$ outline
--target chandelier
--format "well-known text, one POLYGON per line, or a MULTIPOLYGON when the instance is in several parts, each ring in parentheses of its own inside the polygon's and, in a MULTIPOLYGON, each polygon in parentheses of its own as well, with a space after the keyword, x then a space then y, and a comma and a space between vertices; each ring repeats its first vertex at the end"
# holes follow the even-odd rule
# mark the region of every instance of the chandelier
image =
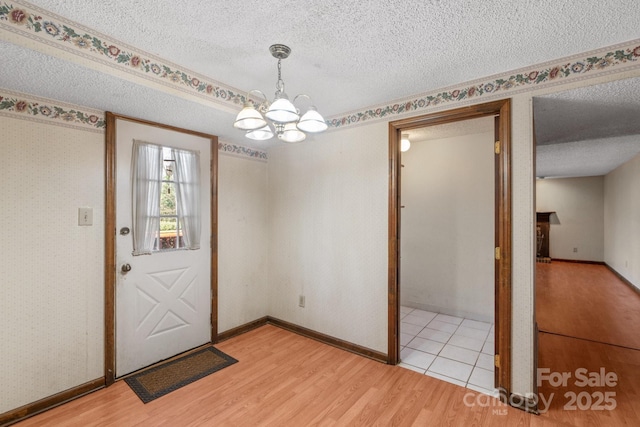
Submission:
POLYGON ((306 133, 317 133, 326 130, 328 126, 322 116, 318 113, 309 96, 304 94, 297 95, 291 102, 285 92, 284 83, 281 77, 281 61, 290 55, 291 50, 288 46, 281 44, 273 44, 269 49, 272 55, 278 59, 278 76, 274 101, 269 103, 264 93, 258 90, 252 90, 247 94, 260 93, 265 100, 255 107, 248 96, 234 123, 234 127, 244 131, 246 137, 255 140, 267 140, 273 137, 275 133, 280 140, 290 143, 303 141, 306 137, 306 133), (300 98, 306 98, 311 104, 302 116, 294 104, 300 98))

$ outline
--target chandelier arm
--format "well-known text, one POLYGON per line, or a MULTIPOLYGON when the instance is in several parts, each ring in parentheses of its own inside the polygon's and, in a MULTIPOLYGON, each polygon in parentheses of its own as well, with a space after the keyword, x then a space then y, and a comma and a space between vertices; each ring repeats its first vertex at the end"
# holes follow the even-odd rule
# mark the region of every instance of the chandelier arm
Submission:
POLYGON ((261 95, 264 99, 264 102, 262 102, 257 106, 260 107, 267 104, 268 104, 268 100, 266 96, 262 91, 254 89, 251 89, 247 94, 247 100, 253 102, 253 100, 251 100, 250 95, 253 93, 257 93, 261 95))
POLYGON ((312 107, 313 105, 313 101, 309 95, 303 94, 299 94, 295 96, 292 102, 295 104, 296 100, 301 97, 306 98, 309 102, 312 107))

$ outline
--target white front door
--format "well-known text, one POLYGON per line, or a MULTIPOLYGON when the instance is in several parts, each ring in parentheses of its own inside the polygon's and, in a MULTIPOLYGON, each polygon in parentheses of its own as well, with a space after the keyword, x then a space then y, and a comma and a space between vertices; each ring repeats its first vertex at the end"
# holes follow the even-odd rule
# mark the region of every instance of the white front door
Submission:
MULTIPOLYGON (((202 137, 119 119, 116 129, 117 175, 116 198, 117 202, 116 217, 116 378, 211 341, 211 305, 210 192, 210 140, 202 137), (168 147, 181 148, 200 152, 200 164, 201 248, 196 250, 183 250, 179 249, 154 251, 151 255, 133 255, 133 233, 121 232, 122 228, 132 230, 132 192, 131 165, 133 138, 168 147)), ((170 238, 163 237, 159 239, 168 245, 173 244, 170 238)))

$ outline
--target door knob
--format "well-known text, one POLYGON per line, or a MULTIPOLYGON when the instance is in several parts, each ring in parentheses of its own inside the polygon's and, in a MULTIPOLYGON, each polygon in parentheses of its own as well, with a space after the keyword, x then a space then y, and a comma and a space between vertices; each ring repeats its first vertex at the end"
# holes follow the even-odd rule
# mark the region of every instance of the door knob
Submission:
POLYGON ((122 273, 126 273, 130 271, 131 271, 132 268, 130 264, 126 263, 128 264, 123 264, 121 268, 122 273))

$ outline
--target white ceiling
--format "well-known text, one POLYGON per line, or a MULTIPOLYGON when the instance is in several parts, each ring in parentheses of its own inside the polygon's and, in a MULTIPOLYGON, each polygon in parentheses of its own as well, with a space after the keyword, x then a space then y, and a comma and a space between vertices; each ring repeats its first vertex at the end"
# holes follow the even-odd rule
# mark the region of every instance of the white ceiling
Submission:
MULTIPOLYGON (((290 97, 302 92, 310 95, 321 113, 327 117, 503 72, 635 39, 640 10, 632 1, 530 0, 396 0, 374 1, 330 0, 282 0, 278 2, 199 0, 103 0, 97 1, 31 0, 33 4, 118 40, 242 91, 259 88, 271 97, 275 89, 276 61, 267 50, 272 43, 284 43, 292 48, 291 57, 283 61, 283 77, 290 97)), ((231 125, 235 114, 219 110, 60 59, 0 41, 0 55, 3 59, 0 87, 215 134, 228 141, 249 144, 231 125)), ((258 148, 268 148, 272 143, 264 143, 258 148)))
POLYGON ((605 175, 640 153, 640 78, 632 78, 598 85, 579 88, 540 97, 534 97, 533 101, 537 150, 536 175, 540 177, 572 177, 605 175))

